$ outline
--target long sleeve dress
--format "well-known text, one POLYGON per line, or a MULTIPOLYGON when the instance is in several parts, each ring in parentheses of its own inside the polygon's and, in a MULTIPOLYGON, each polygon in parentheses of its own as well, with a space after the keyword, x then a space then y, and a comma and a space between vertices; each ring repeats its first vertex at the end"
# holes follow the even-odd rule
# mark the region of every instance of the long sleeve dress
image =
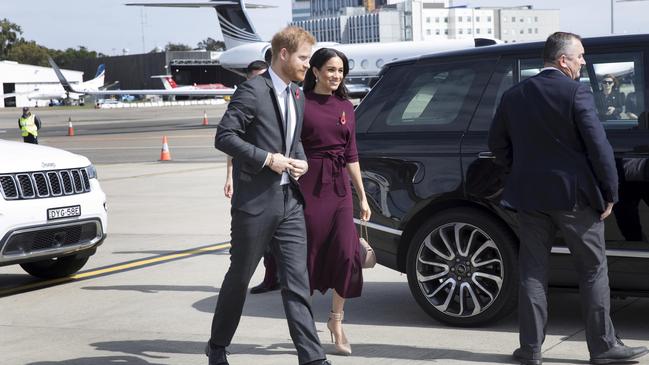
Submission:
POLYGON ((353 105, 349 101, 333 95, 323 95, 307 92, 305 96, 305 113, 301 138, 308 160, 309 170, 300 179, 300 188, 305 200, 305 217, 307 230, 308 264, 311 292, 317 290, 323 293, 332 287, 343 298, 359 297, 361 293, 363 279, 359 247, 359 238, 353 220, 353 206, 350 180, 345 165, 358 160, 355 136, 355 122, 353 105))

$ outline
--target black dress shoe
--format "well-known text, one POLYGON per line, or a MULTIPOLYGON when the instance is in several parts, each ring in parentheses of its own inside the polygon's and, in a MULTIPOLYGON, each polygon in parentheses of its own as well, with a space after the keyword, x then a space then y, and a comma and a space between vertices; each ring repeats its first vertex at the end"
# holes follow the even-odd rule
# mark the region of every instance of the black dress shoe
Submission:
POLYGON ((258 294, 272 291, 277 290, 280 288, 280 284, 277 282, 270 285, 266 285, 266 284, 262 282, 262 283, 250 289, 250 293, 253 294, 258 294))
POLYGON ((542 365, 542 356, 540 352, 534 352, 530 351, 520 348, 519 348, 514 351, 513 356, 516 361, 523 365, 542 365))
POLYGON ((618 339, 616 344, 608 350, 600 354, 591 357, 589 361, 593 364, 614 364, 627 362, 645 355, 649 353, 649 349, 643 346, 639 347, 629 347, 624 345, 620 339, 618 339))
POLYGON ((205 350, 205 352, 208 357, 208 365, 229 365, 227 358, 227 352, 224 347, 212 348, 208 345, 205 350))
POLYGON ((303 364, 304 365, 332 365, 332 364, 329 360, 323 359, 322 360, 318 360, 310 362, 303 364))

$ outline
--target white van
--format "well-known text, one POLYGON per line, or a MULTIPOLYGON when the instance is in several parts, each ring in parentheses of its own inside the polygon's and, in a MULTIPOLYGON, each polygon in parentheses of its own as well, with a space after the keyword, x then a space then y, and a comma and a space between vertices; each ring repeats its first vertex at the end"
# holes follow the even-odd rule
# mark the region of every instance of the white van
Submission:
POLYGON ((107 212, 106 197, 99 184, 95 168, 86 157, 55 148, 31 144, 0 140, 0 266, 19 264, 27 272, 40 278, 54 278, 68 276, 80 270, 106 237, 107 227, 107 212))

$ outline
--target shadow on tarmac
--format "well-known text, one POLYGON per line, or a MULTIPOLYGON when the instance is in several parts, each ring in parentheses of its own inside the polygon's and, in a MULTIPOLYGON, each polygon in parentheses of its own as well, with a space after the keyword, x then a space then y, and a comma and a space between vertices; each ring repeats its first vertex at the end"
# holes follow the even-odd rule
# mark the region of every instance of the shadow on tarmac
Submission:
POLYGON ((107 356, 105 357, 88 357, 59 361, 49 361, 29 363, 25 365, 100 365, 165 365, 167 364, 155 363, 146 361, 146 360, 131 356, 107 356))
MULTIPOLYGON (((140 357, 152 359, 166 359, 170 357, 161 354, 203 355, 205 343, 192 341, 146 340, 140 341, 119 341, 101 342, 90 344, 100 351, 119 352, 135 356, 112 356, 74 359, 61 361, 35 362, 26 365, 112 365, 116 364, 139 365, 163 365, 154 362, 150 362, 140 357)), ((354 349, 354 358, 369 360, 374 358, 381 359, 434 361, 443 360, 448 360, 483 363, 515 364, 510 355, 487 353, 480 353, 462 350, 429 348, 401 345, 379 344, 355 344, 354 349)), ((233 344, 227 349, 231 352, 230 357, 235 360, 238 355, 258 355, 262 356, 277 355, 297 355, 292 343, 278 343, 268 346, 261 346, 253 344, 233 344)), ((544 363, 571 364, 586 364, 589 362, 581 360, 549 358, 545 357, 544 363)), ((325 349, 330 353, 332 349, 325 344, 325 349)), ((335 360, 335 355, 329 357, 335 360)))
MULTIPOLYGON (((348 300, 345 307, 346 314, 345 323, 372 326, 388 326, 422 328, 450 328, 430 317, 414 302, 406 282, 365 282, 362 297, 348 300)), ((583 341, 583 333, 575 332, 575 329, 583 329, 583 323, 581 319, 579 297, 577 293, 554 292, 550 294, 549 306, 550 310, 548 334, 563 336, 568 340, 583 341)), ((649 299, 645 298, 612 299, 612 317, 618 334, 624 339, 649 341, 649 323, 645 320, 649 299)), ((166 292, 202 292, 212 294, 194 303, 192 307, 200 312, 213 313, 218 296, 219 288, 208 286, 140 285, 118 285, 116 286, 95 286, 83 287, 84 290, 109 290, 130 291, 151 294, 166 292)), ((281 295, 279 291, 247 296, 243 316, 265 318, 284 319, 285 315, 281 303, 281 295)), ((508 316, 487 326, 472 328, 473 331, 518 332, 517 314, 515 311, 508 316)), ((313 297, 312 306, 316 321, 325 323, 331 304, 331 294, 321 295, 317 292, 313 297)))

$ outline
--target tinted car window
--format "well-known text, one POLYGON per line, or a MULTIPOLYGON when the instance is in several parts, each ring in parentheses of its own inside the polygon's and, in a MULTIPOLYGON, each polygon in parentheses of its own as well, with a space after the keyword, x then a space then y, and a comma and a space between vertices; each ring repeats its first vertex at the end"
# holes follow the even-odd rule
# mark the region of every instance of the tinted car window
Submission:
POLYGON ((599 117, 606 129, 618 130, 623 129, 647 129, 642 120, 646 120, 646 113, 642 114, 645 110, 644 98, 641 94, 644 89, 643 61, 640 53, 613 53, 611 54, 599 54, 587 56, 587 74, 582 73, 581 81, 589 83, 595 97, 599 117))
POLYGON ((491 70, 490 61, 478 62, 460 62, 452 64, 438 65, 418 65, 399 73, 399 82, 395 83, 395 87, 389 88, 391 102, 383 104, 383 108, 377 116, 369 130, 371 132, 387 132, 400 130, 443 131, 460 131, 466 128, 470 115, 475 108, 491 70))

